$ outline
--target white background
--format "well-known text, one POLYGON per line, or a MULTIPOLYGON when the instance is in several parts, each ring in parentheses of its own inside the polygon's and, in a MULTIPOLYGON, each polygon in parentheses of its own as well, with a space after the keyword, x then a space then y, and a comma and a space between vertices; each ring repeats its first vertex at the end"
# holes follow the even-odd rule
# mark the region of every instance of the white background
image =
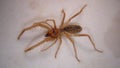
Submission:
POLYGON ((0 0, 0 68, 119 68, 120 66, 120 14, 120 0, 0 0), (61 10, 62 9, 64 9, 67 15, 66 18, 67 19, 76 12, 78 12, 82 7, 82 6, 86 4, 88 5, 80 15, 73 20, 72 21, 72 22, 76 22, 83 26, 83 32, 85 33, 89 33, 92 37, 93 38, 97 48, 104 51, 103 53, 96 52, 93 48, 88 38, 84 37, 78 38, 74 38, 78 53, 78 57, 79 57, 81 61, 79 64, 76 60, 74 56, 74 52, 71 43, 63 37, 63 41, 62 46, 58 54, 56 59, 54 58, 54 54, 57 48, 58 42, 55 46, 44 52, 40 52, 40 50, 49 44, 51 42, 43 44, 41 47, 36 48, 30 52, 26 53, 25 55, 24 50, 27 46, 29 46, 40 41, 41 37, 43 38, 45 33, 45 30, 40 28, 34 29, 25 33, 21 38, 20 40, 17 40, 17 37, 22 29, 34 23, 34 21, 39 20, 44 20, 47 18, 53 18, 55 19, 57 24, 59 25, 62 17, 61 10), (39 17, 39 19, 33 19, 36 18, 39 17), (36 41, 32 41, 36 39, 38 40, 36 41))

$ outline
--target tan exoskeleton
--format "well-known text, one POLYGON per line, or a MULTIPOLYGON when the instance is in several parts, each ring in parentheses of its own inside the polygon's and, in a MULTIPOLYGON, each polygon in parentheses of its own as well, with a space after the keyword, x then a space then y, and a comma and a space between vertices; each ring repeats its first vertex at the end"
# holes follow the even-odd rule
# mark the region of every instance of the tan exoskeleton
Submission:
POLYGON ((51 47, 59 40, 60 42, 57 49, 55 53, 55 59, 56 57, 58 52, 61 46, 62 41, 61 37, 63 36, 67 37, 67 38, 73 45, 74 50, 75 54, 75 58, 76 58, 78 62, 80 62, 79 57, 78 59, 76 47, 73 39, 71 38, 74 36, 80 36, 78 37, 83 36, 84 36, 88 37, 93 46, 95 50, 102 53, 102 51, 98 50, 95 45, 91 38, 88 34, 79 34, 77 33, 81 32, 82 28, 80 25, 74 25, 70 24, 71 20, 80 14, 87 5, 84 5, 80 11, 76 13, 72 16, 65 22, 64 19, 65 21, 66 14, 64 10, 62 8, 62 11, 61 11, 63 15, 63 17, 61 21, 61 23, 58 29, 56 26, 56 23, 54 19, 46 19, 45 21, 37 22, 39 23, 34 23, 33 25, 22 30, 23 31, 19 34, 18 39, 20 39, 21 35, 26 31, 36 27, 42 27, 48 29, 47 33, 46 31, 45 39, 30 47, 26 49, 25 48, 25 52, 27 52, 33 49, 38 46, 39 46, 45 42, 52 41, 54 41, 52 44, 44 49, 40 50, 43 51, 44 51, 50 48, 51 47), (49 21, 53 22, 54 26, 51 26, 49 23, 48 25, 48 21, 49 21))

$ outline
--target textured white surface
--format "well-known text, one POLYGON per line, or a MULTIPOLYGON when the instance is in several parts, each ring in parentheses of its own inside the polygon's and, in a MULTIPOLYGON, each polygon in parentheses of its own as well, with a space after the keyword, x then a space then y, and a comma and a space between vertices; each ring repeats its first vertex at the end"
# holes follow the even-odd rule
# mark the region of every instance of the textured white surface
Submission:
MULTIPOLYGON (((120 35, 120 0, 1 0, 0 3, 0 68, 120 68, 120 35), (31 20, 36 17, 37 17, 41 18, 38 20, 42 20, 48 18, 54 18, 59 26, 61 18, 61 9, 63 8, 67 14, 67 18, 68 18, 80 9, 84 4, 88 4, 88 5, 82 13, 82 14, 77 17, 73 20, 73 22, 77 22, 85 28, 85 33, 90 33, 94 39, 97 48, 102 50, 105 52, 103 53, 99 53, 93 50, 93 48, 88 38, 73 38, 76 40, 76 44, 78 51, 78 55, 81 61, 80 63, 77 62, 74 56, 74 54, 72 46, 69 41, 65 39, 67 38, 63 38, 63 41, 62 46, 58 54, 57 59, 54 58, 54 54, 56 50, 58 43, 53 47, 47 51, 45 52, 40 52, 40 49, 42 49, 42 47, 39 48, 39 47, 30 52, 26 54, 24 53, 24 49, 30 44, 31 40, 36 37, 36 35, 42 34, 42 29, 34 29, 25 33, 21 38, 20 40, 17 40, 17 37, 21 30, 26 27, 33 23, 31 20), (86 29, 87 26, 87 31, 86 29)), ((45 43, 47 44, 43 44, 43 48, 46 45, 50 43, 45 43)), ((38 42, 33 42, 36 43, 38 42)))

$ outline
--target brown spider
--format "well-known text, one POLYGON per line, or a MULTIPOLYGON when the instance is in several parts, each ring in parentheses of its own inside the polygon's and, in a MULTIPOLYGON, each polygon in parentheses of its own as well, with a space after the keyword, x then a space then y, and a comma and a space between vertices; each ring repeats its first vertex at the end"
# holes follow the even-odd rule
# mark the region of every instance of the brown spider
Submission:
POLYGON ((72 16, 65 22, 64 22, 66 14, 64 10, 62 9, 61 13, 63 14, 63 19, 62 17, 61 23, 58 29, 56 26, 56 23, 54 19, 47 19, 44 21, 40 21, 42 22, 35 23, 31 26, 24 29, 22 31, 19 35, 17 39, 20 39, 21 35, 26 31, 36 27, 42 27, 48 29, 48 31, 47 31, 45 36, 46 38, 45 39, 30 47, 24 50, 26 52, 27 52, 44 43, 45 42, 52 41, 50 40, 54 41, 52 44, 44 49, 40 50, 43 51, 44 51, 48 49, 54 45, 57 41, 58 39, 60 42, 60 44, 59 44, 57 49, 55 53, 55 59, 56 57, 58 52, 61 46, 62 41, 61 36, 64 36, 68 38, 68 39, 73 45, 74 50, 75 54, 75 58, 76 58, 78 62, 80 62, 79 57, 78 59, 76 47, 73 38, 72 40, 72 36, 84 36, 88 37, 93 46, 96 51, 101 52, 103 51, 98 50, 95 45, 91 38, 88 34, 79 34, 77 33, 81 32, 82 28, 80 25, 77 25, 69 24, 71 20, 80 14, 87 5, 84 5, 81 10, 72 16), (55 26, 52 26, 46 22, 51 21, 52 21, 54 25, 55 26))

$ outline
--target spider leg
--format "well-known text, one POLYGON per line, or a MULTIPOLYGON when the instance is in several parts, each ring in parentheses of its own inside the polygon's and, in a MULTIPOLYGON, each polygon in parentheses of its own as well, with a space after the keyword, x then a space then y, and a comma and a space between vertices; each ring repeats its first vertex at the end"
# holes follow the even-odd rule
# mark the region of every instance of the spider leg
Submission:
POLYGON ((68 19, 67 24, 69 24, 71 20, 80 14, 87 5, 86 3, 81 9, 81 10, 72 16, 68 19))
POLYGON ((97 49, 95 45, 95 44, 90 36, 91 35, 85 34, 74 34, 74 36, 84 36, 88 37, 93 46, 95 50, 101 53, 104 51, 102 51, 97 49))
POLYGON ((36 23, 33 24, 33 25, 22 30, 17 39, 19 40, 22 35, 24 32, 36 27, 41 26, 39 27, 43 27, 47 29, 51 29, 49 27, 44 24, 46 23, 40 22, 36 23))
MULTIPOLYGON (((54 28, 56 28, 56 23, 54 19, 46 19, 45 22, 52 21, 54 25, 54 28)), ((52 27, 51 24, 50 26, 52 27)))
POLYGON ((57 49, 55 53, 55 58, 56 58, 59 50, 61 46, 62 40, 60 36, 59 38, 60 42, 57 49))
POLYGON ((41 50, 42 52, 47 50, 51 47, 56 43, 58 39, 56 39, 51 45, 41 50))
POLYGON ((64 32, 65 35, 72 44, 74 49, 75 54, 75 58, 76 58, 79 63, 80 61, 79 57, 78 59, 77 51, 74 41, 70 36, 68 33, 64 32))
POLYGON ((66 15, 66 14, 63 8, 61 12, 63 14, 62 21, 61 19, 61 24, 59 28, 62 28, 63 24, 64 26, 64 22, 66 15))
POLYGON ((29 51, 42 44, 45 42, 47 42, 51 40, 53 40, 53 38, 45 38, 45 39, 32 46, 24 50, 24 52, 28 52, 29 51))

